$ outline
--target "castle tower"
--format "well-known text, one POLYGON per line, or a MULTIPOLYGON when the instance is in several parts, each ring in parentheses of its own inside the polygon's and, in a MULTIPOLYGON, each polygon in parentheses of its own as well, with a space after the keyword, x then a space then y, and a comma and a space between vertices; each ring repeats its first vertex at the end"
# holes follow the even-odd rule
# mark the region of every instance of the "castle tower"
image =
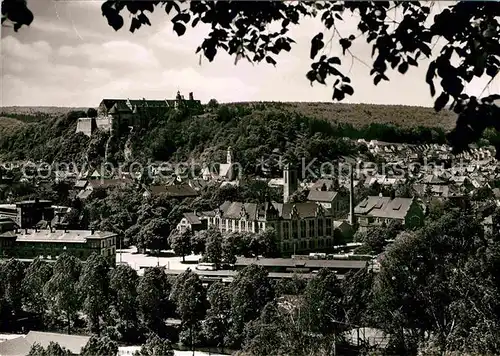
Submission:
POLYGON ((290 197, 298 188, 298 183, 297 172, 295 168, 291 167, 287 164, 284 169, 283 174, 284 183, 283 188, 283 199, 284 203, 288 203, 290 199, 290 197))

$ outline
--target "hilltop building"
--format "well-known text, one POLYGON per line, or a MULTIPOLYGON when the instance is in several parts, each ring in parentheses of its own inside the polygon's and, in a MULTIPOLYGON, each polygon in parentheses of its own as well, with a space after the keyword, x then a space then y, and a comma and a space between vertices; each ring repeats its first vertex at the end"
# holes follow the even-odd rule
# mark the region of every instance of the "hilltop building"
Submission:
POLYGON ((194 93, 190 92, 187 100, 178 91, 175 99, 147 100, 145 98, 136 100, 132 99, 103 99, 99 105, 96 118, 82 118, 78 119, 77 128, 76 133, 81 132, 90 137, 97 129, 108 131, 112 131, 118 126, 136 126, 141 125, 140 119, 144 119, 144 116, 158 114, 162 114, 170 110, 183 108, 196 109, 201 108, 201 102, 194 99, 194 93))

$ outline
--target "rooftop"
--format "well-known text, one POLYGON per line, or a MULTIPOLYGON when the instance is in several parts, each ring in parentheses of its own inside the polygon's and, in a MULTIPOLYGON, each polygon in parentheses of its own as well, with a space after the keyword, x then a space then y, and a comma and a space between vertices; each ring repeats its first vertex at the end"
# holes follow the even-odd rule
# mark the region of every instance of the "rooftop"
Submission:
POLYGON ((114 236, 115 234, 111 232, 101 231, 94 231, 93 234, 91 230, 54 230, 50 231, 49 229, 45 230, 29 230, 21 230, 17 233, 11 231, 0 235, 0 237, 8 237, 17 236, 17 241, 24 242, 55 242, 78 243, 85 243, 87 239, 101 239, 114 236))

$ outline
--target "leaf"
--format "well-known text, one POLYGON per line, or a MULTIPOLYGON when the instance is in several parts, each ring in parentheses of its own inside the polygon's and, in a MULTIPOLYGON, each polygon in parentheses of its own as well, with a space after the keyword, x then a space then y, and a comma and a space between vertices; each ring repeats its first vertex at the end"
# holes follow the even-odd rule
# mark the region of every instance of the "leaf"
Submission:
POLYGON ((382 77, 381 75, 377 74, 374 78, 374 85, 376 85, 381 81, 382 77))
POLYGON ((112 16, 108 16, 108 24, 116 31, 117 31, 123 27, 124 23, 123 17, 119 15, 114 15, 112 16))
POLYGON ((175 22, 177 23, 174 23, 173 30, 178 34, 176 35, 181 36, 185 33, 186 29, 185 25, 179 22, 175 22))
POLYGON ((345 94, 352 96, 354 92, 353 88, 349 85, 343 85, 342 84, 341 89, 345 94))
POLYGON ((336 57, 331 57, 328 59, 328 63, 332 64, 333 65, 341 65, 341 61, 340 58, 336 57))
POLYGON ((217 49, 214 47, 216 46, 210 46, 204 49, 204 53, 207 58, 211 62, 212 62, 217 52, 217 49))
POLYGON ((151 26, 151 24, 149 18, 143 13, 142 13, 138 16, 138 20, 143 24, 147 24, 147 25, 151 26))
POLYGON ((276 65, 276 61, 271 57, 270 56, 266 56, 266 62, 272 64, 274 66, 276 65))
POLYGON ((409 67, 408 62, 404 62, 404 61, 398 66, 398 70, 401 74, 405 74, 407 71, 409 67))
POLYGON ((323 33, 321 32, 316 35, 315 35, 311 41, 311 45, 310 56, 311 59, 314 59, 319 51, 320 50, 324 47, 323 37, 323 33))
POLYGON ((443 109, 448 102, 449 100, 449 96, 446 92, 442 92, 438 98, 436 100, 434 104, 434 109, 438 112, 443 109))
POLYGON ((409 65, 416 66, 418 66, 418 62, 414 59, 412 57, 408 56, 407 60, 409 65))
POLYGON ((345 55, 346 50, 348 50, 351 46, 351 42, 350 40, 346 38, 343 38, 339 40, 339 44, 340 44, 343 50, 343 54, 345 55))

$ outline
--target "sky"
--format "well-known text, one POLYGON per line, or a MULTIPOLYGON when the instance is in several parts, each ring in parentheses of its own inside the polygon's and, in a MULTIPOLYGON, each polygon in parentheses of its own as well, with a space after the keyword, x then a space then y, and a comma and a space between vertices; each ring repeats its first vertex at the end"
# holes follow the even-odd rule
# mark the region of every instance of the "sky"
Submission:
MULTIPOLYGON (((0 106, 52 106, 97 107, 103 98, 169 99, 174 98, 178 90, 186 96, 190 92, 204 103, 213 98, 221 102, 262 101, 293 101, 332 102, 332 84, 325 86, 315 83, 312 87, 305 76, 310 67, 309 51, 311 38, 323 28, 319 20, 309 19, 292 28, 290 35, 297 42, 289 53, 282 53, 277 59, 277 67, 266 63, 254 64, 243 61, 234 64, 234 59, 223 53, 218 53, 214 61, 210 62, 194 52, 210 29, 202 26, 189 27, 183 37, 176 36, 168 17, 162 9, 157 9, 150 17, 153 26, 144 26, 133 34, 128 31, 129 18, 125 16, 125 26, 119 31, 112 30, 101 13, 101 1, 85 0, 27 0, 35 18, 30 27, 23 27, 16 33, 10 28, 2 27, 0 47, 2 79, 0 97, 0 106)), ((404 76, 395 71, 388 73, 391 82, 382 82, 375 86, 368 67, 360 61, 344 57, 344 71, 349 74, 356 93, 343 102, 432 106, 433 100, 425 82, 426 60, 420 61, 419 67, 412 67, 404 76)), ((359 37, 351 49, 355 56, 370 64, 371 46, 359 37)), ((339 32, 345 37, 356 32, 356 18, 346 17, 344 23, 339 26, 339 32)), ((466 86, 468 94, 479 95, 488 81, 480 79, 466 86)), ((324 55, 341 55, 340 46, 325 47, 324 55)), ((489 86, 491 92, 500 92, 500 79, 489 86)))

